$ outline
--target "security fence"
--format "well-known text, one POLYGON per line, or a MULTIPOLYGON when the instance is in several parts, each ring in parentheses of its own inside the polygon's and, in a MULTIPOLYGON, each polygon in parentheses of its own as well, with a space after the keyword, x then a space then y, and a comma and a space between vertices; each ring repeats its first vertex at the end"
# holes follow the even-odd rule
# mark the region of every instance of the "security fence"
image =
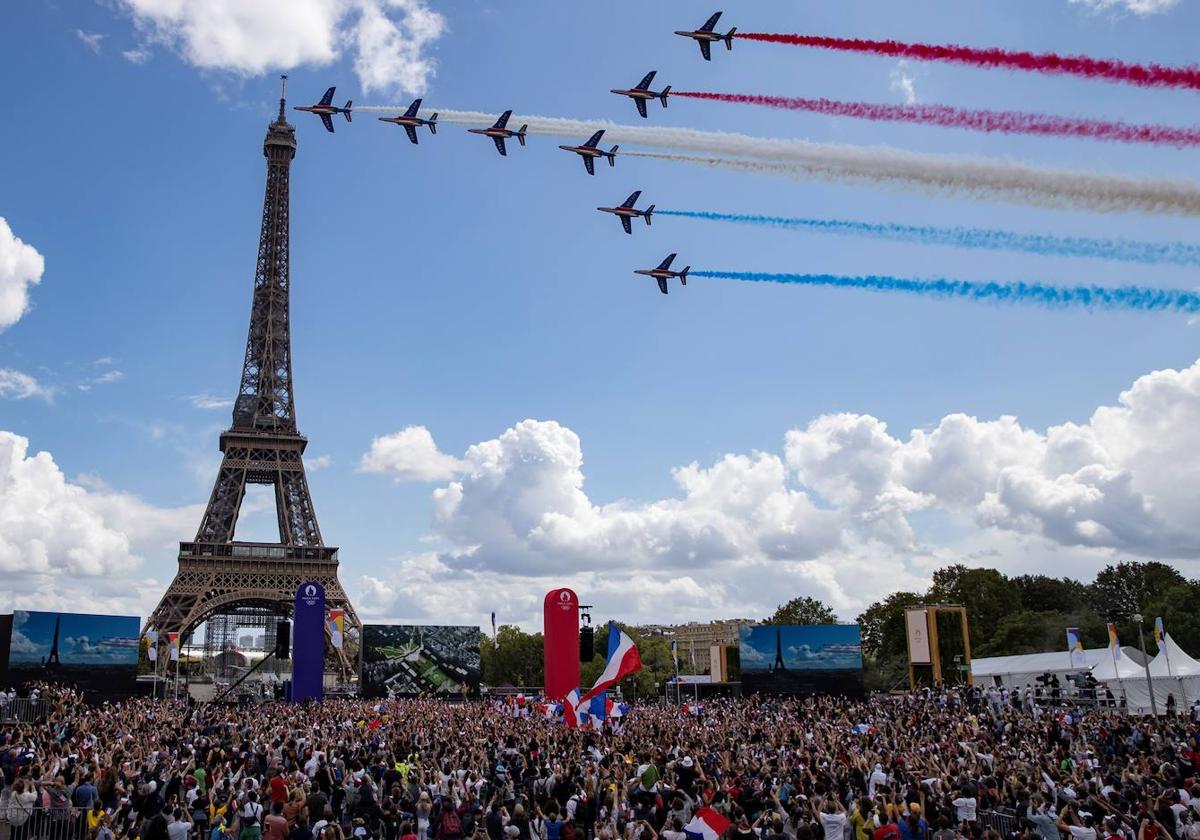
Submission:
POLYGON ((978 819, 981 825, 994 830, 1003 838, 1008 838, 1014 836, 1018 829, 1019 821, 1013 809, 1002 808, 994 810, 981 810, 978 814, 978 819))
POLYGON ((0 723, 34 723, 47 719, 53 707, 51 701, 44 699, 12 698, 0 708, 0 723))
POLYGON ((69 806, 51 809, 47 809, 34 805, 26 809, 5 797, 0 803, 0 840, 90 840, 94 832, 89 828, 86 810, 69 806))

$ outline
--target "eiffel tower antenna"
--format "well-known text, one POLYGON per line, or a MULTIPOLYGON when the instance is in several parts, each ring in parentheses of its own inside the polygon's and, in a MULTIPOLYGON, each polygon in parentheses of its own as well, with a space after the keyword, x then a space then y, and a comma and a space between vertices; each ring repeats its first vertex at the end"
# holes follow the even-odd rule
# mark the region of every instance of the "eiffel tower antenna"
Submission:
POLYGON ((248 610, 266 611, 279 618, 290 614, 296 589, 305 581, 317 581, 325 587, 328 608, 344 609, 346 624, 361 630, 360 622, 338 579, 338 549, 324 544, 301 460, 308 442, 297 430, 294 401, 290 333, 290 167, 296 152, 295 128, 285 120, 286 78, 281 77, 280 114, 269 124, 262 151, 266 159, 266 184, 244 362, 229 429, 220 435, 219 446, 224 458, 193 542, 180 542, 178 572, 146 623, 161 634, 178 631, 183 639, 208 618, 248 610), (279 539, 272 543, 235 541, 235 529, 248 484, 272 485, 274 491, 279 539))

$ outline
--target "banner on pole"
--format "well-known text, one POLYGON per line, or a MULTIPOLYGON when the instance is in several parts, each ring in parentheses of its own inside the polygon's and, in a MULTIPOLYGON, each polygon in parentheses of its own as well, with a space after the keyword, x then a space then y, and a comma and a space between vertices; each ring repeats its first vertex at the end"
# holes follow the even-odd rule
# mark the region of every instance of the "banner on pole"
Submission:
POLYGON ((323 698, 324 678, 325 629, 326 614, 324 586, 314 581, 302 583, 297 590, 294 604, 291 697, 291 702, 302 702, 309 699, 318 700, 323 698))
POLYGON ((930 643, 927 611, 923 608, 906 610, 905 617, 910 664, 930 664, 932 660, 932 653, 930 643))
POLYGON ((1163 649, 1165 642, 1165 631, 1162 616, 1156 617, 1154 627, 1154 639, 1159 650, 1163 649))
POLYGON ((150 662, 157 662, 157 656, 158 631, 154 628, 148 628, 144 636, 148 640, 147 657, 150 662))
POLYGON ((170 661, 177 662, 180 656, 179 641, 180 634, 177 632, 167 632, 167 638, 169 653, 169 657, 170 661))
POLYGON ((331 609, 328 614, 328 630, 332 646, 338 650, 343 649, 344 641, 344 626, 345 612, 341 609, 331 609))
POLYGON ((1109 648, 1115 651, 1120 647, 1117 632, 1117 628, 1115 623, 1110 622, 1107 624, 1107 628, 1109 639, 1109 648))

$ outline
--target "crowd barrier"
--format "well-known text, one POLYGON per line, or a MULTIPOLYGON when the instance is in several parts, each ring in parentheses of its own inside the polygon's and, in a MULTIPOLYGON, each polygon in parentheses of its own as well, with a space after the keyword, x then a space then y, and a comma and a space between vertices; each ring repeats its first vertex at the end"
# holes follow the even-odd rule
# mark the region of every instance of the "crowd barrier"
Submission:
POLYGON ((50 810, 35 807, 28 816, 13 814, 13 808, 7 800, 0 804, 0 840, 90 840, 93 832, 89 830, 85 809, 72 807, 50 810))
POLYGON ((993 829, 1003 838, 1008 838, 1013 836, 1017 833, 1019 822, 1015 812, 1010 809, 998 809, 996 810, 981 810, 978 815, 980 824, 987 828, 993 829))
POLYGON ((0 710, 0 722, 7 723, 34 723, 47 719, 54 705, 47 699, 13 698, 6 703, 0 710))

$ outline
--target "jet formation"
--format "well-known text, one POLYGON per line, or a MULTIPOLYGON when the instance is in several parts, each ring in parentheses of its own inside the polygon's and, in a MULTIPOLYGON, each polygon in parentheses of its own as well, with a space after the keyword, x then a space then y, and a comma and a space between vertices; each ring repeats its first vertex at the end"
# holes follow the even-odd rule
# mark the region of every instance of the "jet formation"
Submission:
MULTIPOLYGON (((723 12, 719 11, 709 17, 698 30, 677 30, 674 34, 697 41, 703 60, 711 61, 711 48, 714 43, 723 42, 729 51, 737 28, 731 28, 724 34, 718 33, 715 28, 723 12)), ((657 71, 649 71, 636 86, 626 89, 612 89, 611 93, 631 98, 642 118, 648 118, 647 102, 657 99, 666 109, 671 88, 668 84, 658 91, 650 89, 657 71)), ((509 110, 503 112, 492 126, 484 128, 467 128, 468 133, 491 137, 500 156, 507 156, 506 140, 515 138, 523 148, 526 144, 527 123, 515 131, 506 127, 513 111, 509 110)), ((414 100, 405 112, 393 117, 378 117, 379 121, 390 123, 403 127, 411 144, 419 144, 417 129, 425 125, 436 136, 438 113, 426 118, 419 117, 422 99, 414 100)), ((615 144, 607 152, 598 146, 605 132, 599 129, 582 146, 560 145, 560 149, 580 156, 589 175, 595 175, 596 158, 607 158, 609 165, 614 167, 619 147, 615 144)), ((306 106, 294 106, 295 110, 317 115, 328 132, 334 133, 333 116, 341 114, 351 123, 352 101, 348 100, 342 108, 333 104, 336 87, 329 87, 318 103, 306 106)), ((598 211, 614 215, 619 219, 626 234, 632 234, 632 220, 641 216, 650 227, 655 204, 639 211, 635 206, 641 194, 640 190, 634 192, 618 207, 597 207, 598 211)), ((662 294, 668 294, 668 281, 678 278, 685 287, 690 265, 675 271, 670 268, 677 254, 671 253, 654 269, 635 269, 635 274, 654 278, 662 294)))

